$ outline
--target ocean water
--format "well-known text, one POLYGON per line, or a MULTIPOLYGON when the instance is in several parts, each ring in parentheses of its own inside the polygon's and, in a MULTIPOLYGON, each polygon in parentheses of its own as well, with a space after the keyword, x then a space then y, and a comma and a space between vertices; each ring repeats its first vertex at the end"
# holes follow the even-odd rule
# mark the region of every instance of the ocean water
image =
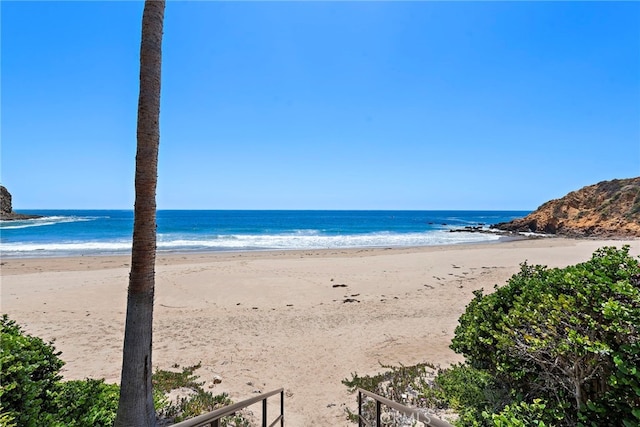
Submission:
MULTIPOLYGON (((442 245, 497 241, 499 236, 489 233, 449 232, 468 226, 478 226, 489 230, 490 225, 525 216, 529 211, 337 211, 161 210, 157 213, 158 233, 158 252, 184 252, 317 249, 330 248, 395 247, 442 245)), ((120 210, 33 210, 25 213, 42 215, 42 218, 18 221, 0 221, 0 256, 5 257, 39 257, 124 254, 130 254, 133 222, 133 212, 120 210)))

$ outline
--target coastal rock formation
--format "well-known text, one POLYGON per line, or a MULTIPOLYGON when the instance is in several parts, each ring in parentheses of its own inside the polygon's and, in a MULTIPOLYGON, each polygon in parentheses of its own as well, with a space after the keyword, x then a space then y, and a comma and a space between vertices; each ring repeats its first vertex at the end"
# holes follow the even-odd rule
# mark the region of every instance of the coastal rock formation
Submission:
POLYGON ((595 237, 599 238, 624 237, 640 237, 640 177, 624 179, 616 179, 609 181, 605 181, 571 192, 562 198, 549 201, 540 206, 537 210, 523 218, 517 219, 506 223, 494 224, 493 228, 515 232, 532 232, 559 235, 571 237, 595 237))
POLYGON ((3 216, 8 215, 12 213, 12 199, 11 195, 8 191, 4 186, 0 186, 0 215, 3 216))
POLYGON ((12 205, 12 197, 8 190, 4 186, 0 186, 0 220, 16 220, 37 218, 41 216, 33 215, 20 214, 13 212, 12 205))

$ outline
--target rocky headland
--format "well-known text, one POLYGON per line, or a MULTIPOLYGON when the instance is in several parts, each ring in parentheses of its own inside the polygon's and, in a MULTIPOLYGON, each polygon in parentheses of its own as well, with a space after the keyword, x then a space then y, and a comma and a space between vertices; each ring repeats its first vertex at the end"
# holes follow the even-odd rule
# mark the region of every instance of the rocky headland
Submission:
POLYGON ((20 214, 13 211, 12 204, 12 197, 8 190, 4 186, 0 186, 0 220, 20 220, 37 218, 41 217, 37 215, 20 214))
POLYGON ((525 217, 504 223, 494 224, 492 228, 516 233, 529 232, 570 237, 617 238, 640 237, 640 177, 624 179, 616 179, 597 183, 569 193, 564 197, 546 202, 533 212, 525 217))

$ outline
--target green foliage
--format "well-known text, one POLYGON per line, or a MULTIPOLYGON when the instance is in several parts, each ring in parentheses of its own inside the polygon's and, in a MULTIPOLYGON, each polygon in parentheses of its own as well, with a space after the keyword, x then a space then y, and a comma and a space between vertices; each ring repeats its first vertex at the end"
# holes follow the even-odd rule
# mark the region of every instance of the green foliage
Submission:
MULTIPOLYGON (((160 412, 162 416, 169 418, 176 422, 188 419, 217 409, 229 405, 233 403, 226 393, 214 395, 210 392, 206 391, 201 387, 205 382, 198 381, 199 377, 193 373, 202 366, 200 363, 192 366, 182 368, 182 371, 178 372, 163 370, 156 370, 152 377, 152 381, 154 390, 160 393, 168 393, 173 390, 183 388, 190 389, 193 393, 187 397, 180 397, 176 403, 165 402, 160 412)), ((242 427, 249 426, 249 422, 240 415, 235 415, 221 420, 221 426, 234 426, 242 427)), ((180 366, 176 365, 173 367, 177 368, 180 366)))
POLYGON ((439 371, 433 386, 433 391, 452 409, 459 415, 458 424, 463 425, 474 425, 474 421, 481 418, 484 411, 491 413, 503 407, 509 398, 508 391, 501 388, 490 374, 485 371, 476 369, 466 364, 458 364, 439 371))
MULTIPOLYGON (((25 334, 17 323, 4 314, 2 318, 0 363, 2 368, 2 380, 0 386, 0 427, 32 427, 44 425, 52 427, 97 427, 113 425, 117 411, 119 396, 119 385, 107 384, 103 380, 89 379, 79 381, 62 381, 59 372, 64 363, 52 343, 45 343, 42 339, 25 334)), ((154 388, 154 405, 159 415, 175 417, 176 421, 190 418, 232 403, 226 393, 215 396, 203 389, 193 372, 202 365, 198 364, 176 372, 157 370, 152 377, 154 388), (170 404, 165 394, 180 387, 191 388, 196 393, 188 398, 183 398, 176 404, 170 404)), ((240 414, 221 421, 223 426, 249 426, 247 422, 240 414)))
MULTIPOLYGON (((422 363, 412 366, 397 366, 380 365, 386 370, 374 375, 360 376, 356 373, 352 373, 352 379, 345 379, 341 382, 352 392, 359 388, 363 389, 410 407, 419 408, 438 408, 443 409, 449 407, 446 399, 441 390, 435 385, 434 380, 439 370, 435 365, 428 363, 422 363)), ((375 420, 375 403, 367 398, 362 405, 362 413, 366 420, 372 424, 375 420)), ((358 422, 357 414, 353 413, 347 408, 347 418, 353 422, 358 422)), ((397 415, 396 421, 400 420, 409 421, 397 415)))
POLYGON ((2 367, 2 383, 0 387, 0 399, 2 406, 0 413, 0 426, 54 426, 87 427, 112 425, 117 407, 119 390, 117 385, 104 384, 104 380, 62 381, 59 372, 64 364, 52 343, 45 343, 42 339, 26 334, 16 322, 3 315, 2 320, 0 363, 2 367))
POLYGON ((533 418, 546 425, 618 425, 621 421, 633 426, 640 423, 640 365, 640 267, 637 260, 629 255, 629 246, 621 248, 607 247, 597 250, 588 262, 560 269, 522 264, 520 272, 512 277, 505 286, 488 295, 478 291, 460 319, 451 348, 464 355, 470 367, 487 372, 494 378, 495 385, 510 391, 512 401, 499 412, 492 412, 487 419, 504 421, 532 411, 540 415, 533 418))
POLYGON ((57 390, 57 385, 60 378, 59 372, 64 363, 59 357, 60 352, 56 352, 52 343, 45 343, 42 339, 25 334, 20 327, 5 314, 1 320, 1 333, 0 364, 2 368, 2 382, 0 386, 0 399, 3 407, 2 414, 8 426, 12 419, 20 426, 37 426, 44 415, 54 410, 53 397, 57 390))
POLYGON ((59 392, 54 395, 54 403, 57 410, 48 416, 48 425, 55 426, 82 427, 87 426, 104 427, 113 425, 117 410, 119 395, 119 386, 115 384, 106 384, 104 380, 89 379, 85 380, 60 382, 59 392))
POLYGON ((488 403, 496 399, 492 396, 488 396, 487 391, 491 389, 492 377, 487 373, 462 364, 458 364, 440 372, 435 380, 435 383, 441 391, 443 397, 447 402, 451 408, 458 410, 472 405, 476 405, 480 402, 484 402, 488 403))
MULTIPOLYGON (((188 367, 184 367, 181 372, 176 372, 164 370, 156 370, 152 377, 153 388, 159 391, 166 393, 179 388, 188 388, 196 390, 201 388, 201 386, 205 383, 196 381, 199 377, 193 374, 195 371, 201 367, 201 363, 188 367)), ((178 366, 173 365, 177 368, 178 366)))
POLYGON ((435 406, 441 407, 445 404, 437 394, 432 392, 431 385, 437 371, 437 367, 429 363, 423 363, 411 366, 397 366, 381 365, 386 371, 370 376, 360 376, 354 372, 351 379, 345 379, 341 382, 352 392, 359 388, 363 389, 401 403, 418 407, 435 406))
MULTIPOLYGON (((629 246, 619 249, 607 247, 597 250, 588 262, 560 269, 522 264, 520 272, 512 277, 505 286, 488 295, 479 290, 460 319, 451 347, 465 356, 466 363, 439 370, 434 378, 426 375, 425 366, 393 368, 378 375, 361 377, 354 373, 352 379, 343 381, 352 391, 359 387, 399 402, 422 406, 454 409, 459 415, 455 425, 479 427, 617 426, 640 427, 640 265, 629 253, 629 246), (407 402, 405 396, 413 396, 413 402, 407 402)), ((365 416, 374 410, 372 405, 365 406, 365 416)), ((356 421, 354 414, 349 414, 352 421, 356 421)))
POLYGON ((214 395, 199 388, 194 395, 182 398, 174 405, 170 405, 166 411, 167 415, 172 417, 176 422, 188 419, 229 405, 233 403, 226 393, 214 395))
POLYGON ((0 405, 0 427, 16 427, 15 418, 11 413, 5 412, 4 408, 0 405))
POLYGON ((547 410, 547 404, 540 399, 536 399, 530 404, 523 402, 505 406, 499 413, 492 413, 482 412, 483 420, 490 421, 490 425, 497 427, 551 427, 555 424, 547 424, 541 419, 548 418, 547 410))

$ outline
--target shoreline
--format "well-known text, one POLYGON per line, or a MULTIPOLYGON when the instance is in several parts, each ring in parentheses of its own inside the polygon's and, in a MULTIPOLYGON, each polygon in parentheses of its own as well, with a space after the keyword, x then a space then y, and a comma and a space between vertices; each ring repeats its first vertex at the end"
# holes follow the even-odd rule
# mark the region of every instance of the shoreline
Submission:
MULTIPOLYGON (((294 255, 311 252, 328 253, 337 252, 347 252, 401 250, 419 251, 423 249, 445 247, 453 247, 500 244, 514 241, 542 239, 560 239, 564 237, 546 236, 535 236, 515 235, 499 233, 490 233, 497 235, 498 239, 492 240, 446 244, 411 246, 370 246, 335 248, 281 249, 243 249, 213 250, 157 251, 156 256, 156 262, 163 258, 170 259, 188 257, 219 256, 243 254, 252 255, 264 255, 292 253, 294 255)), ((20 261, 28 263, 42 261, 44 265, 64 263, 74 260, 104 259, 130 260, 131 256, 130 253, 108 253, 80 255, 49 255, 39 256, 35 255, 17 256, 13 255, 1 257, 0 266, 20 261), (44 261, 51 259, 51 263, 44 261)))
MULTIPOLYGON (((203 363, 197 373, 208 385, 216 375, 223 381, 209 390, 215 393, 227 392, 235 402, 280 387, 286 388, 285 409, 289 425, 317 425, 352 426, 345 420, 345 407, 355 409, 355 398, 340 381, 354 374, 373 374, 382 370, 380 364, 403 365, 430 362, 444 366, 463 360, 448 347, 460 315, 478 288, 488 292, 517 272, 522 262, 560 267, 588 260, 597 247, 630 245, 633 256, 640 256, 640 240, 598 240, 555 238, 542 238, 453 245, 391 248, 292 250, 166 254, 157 255, 154 319, 154 368, 169 369, 176 363, 183 367, 203 363)), ((109 382, 119 382, 130 257, 125 255, 60 258, 10 258, 2 260, 2 311, 23 326, 26 332, 48 341, 53 339, 66 364, 61 372, 65 379, 104 378, 109 382)))
MULTIPOLYGON (((387 245, 353 246, 319 247, 275 248, 241 248, 209 249, 205 248, 195 249, 157 249, 156 256, 167 255, 180 255, 220 253, 242 253, 292 251, 338 250, 378 249, 397 248, 414 248, 438 246, 445 246, 483 244, 490 244, 512 240, 523 240, 539 237, 502 235, 501 233, 487 233, 484 234, 491 234, 498 237, 493 240, 463 241, 452 243, 443 243, 419 245, 387 245)), ((83 257, 120 257, 118 256, 131 257, 130 247, 128 251, 123 250, 107 252, 96 252, 89 249, 83 255, 82 253, 76 254, 60 252, 59 254, 53 253, 44 249, 24 253, 14 252, 5 253, 1 258, 8 260, 15 259, 19 260, 24 259, 43 259, 50 258, 55 259, 83 257)))
MULTIPOLYGON (((325 256, 330 255, 363 256, 367 254, 373 255, 383 252, 392 251, 396 253, 413 252, 426 252, 454 247, 463 248, 468 246, 504 244, 508 242, 533 239, 524 237, 514 239, 463 243, 447 245, 370 247, 342 248, 292 249, 267 249, 245 250, 165 252, 157 253, 156 258, 156 265, 169 264, 204 263, 219 260, 232 259, 244 256, 249 258, 260 259, 276 257, 281 258, 298 258, 308 256, 325 256)), ((108 268, 130 267, 131 254, 93 254, 73 256, 48 256, 38 257, 32 256, 3 258, 0 262, 2 275, 21 274, 30 269, 34 269, 50 271, 84 271, 108 268)))

